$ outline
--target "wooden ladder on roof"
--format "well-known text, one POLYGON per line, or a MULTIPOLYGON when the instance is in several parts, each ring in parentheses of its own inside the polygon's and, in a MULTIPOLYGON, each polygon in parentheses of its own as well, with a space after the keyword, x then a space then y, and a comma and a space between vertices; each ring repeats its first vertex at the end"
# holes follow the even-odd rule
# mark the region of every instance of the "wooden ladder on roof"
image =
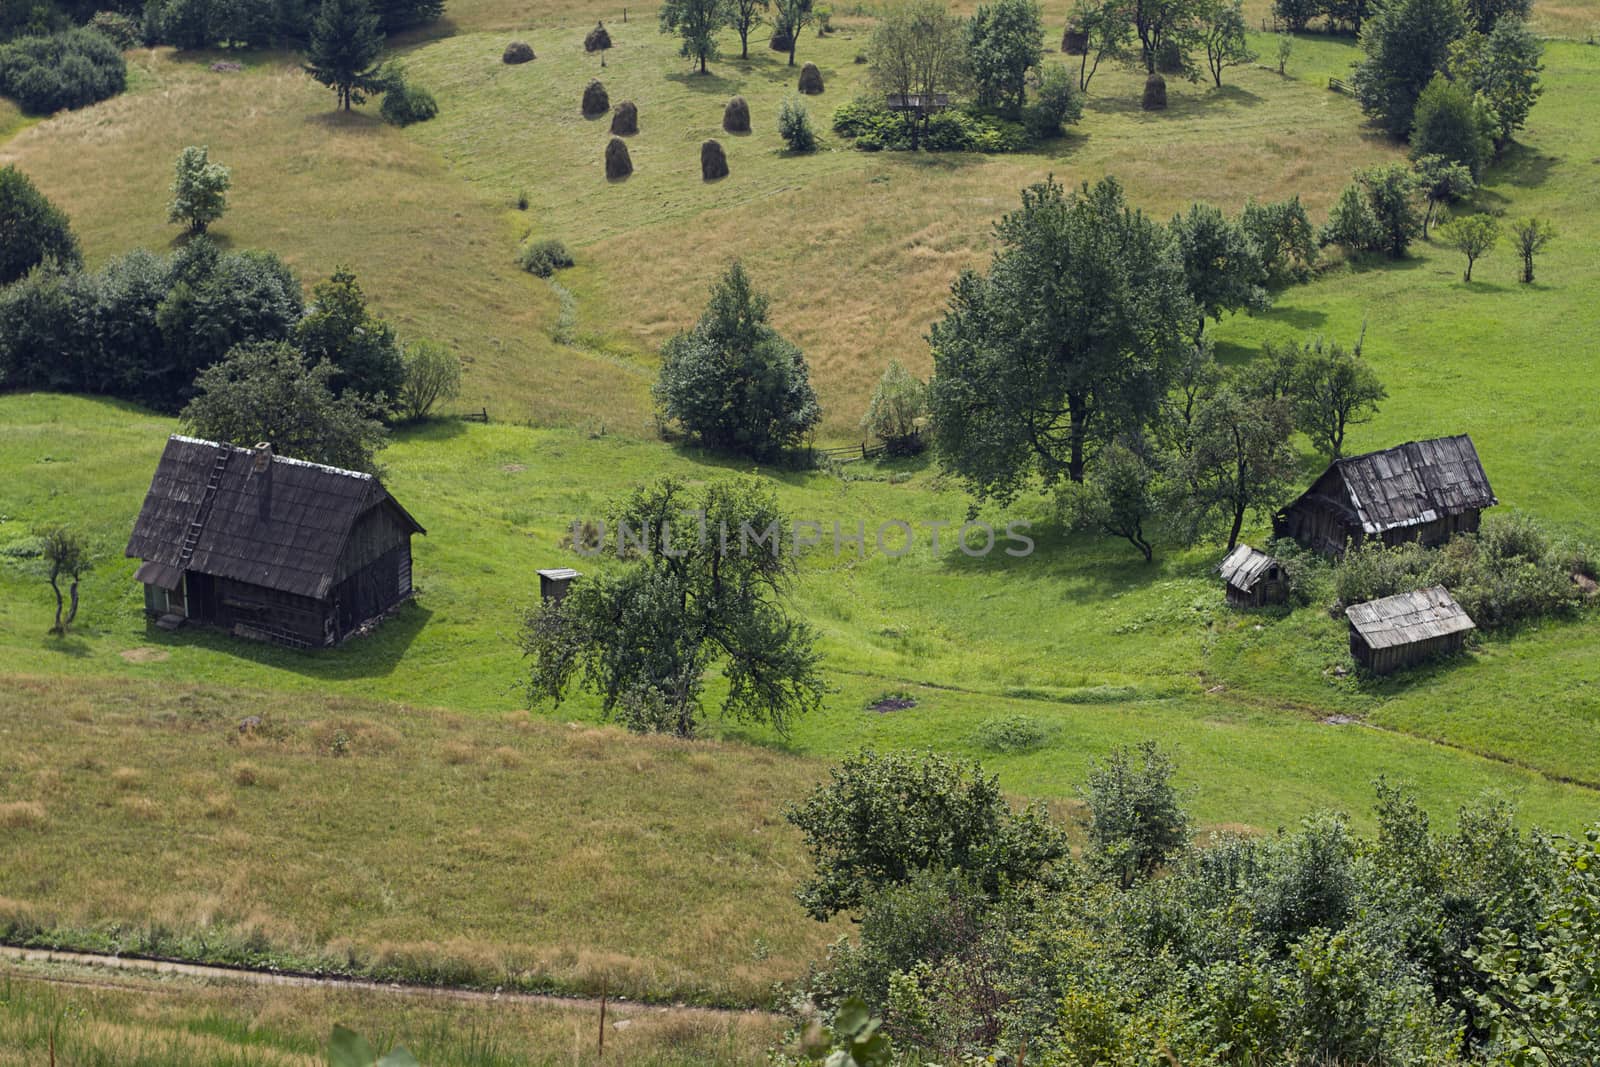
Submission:
POLYGON ((191 559, 209 516, 218 489, 229 458, 230 448, 226 445, 220 445, 218 453, 193 519, 189 525, 182 543, 178 565, 182 569, 186 569, 191 559))

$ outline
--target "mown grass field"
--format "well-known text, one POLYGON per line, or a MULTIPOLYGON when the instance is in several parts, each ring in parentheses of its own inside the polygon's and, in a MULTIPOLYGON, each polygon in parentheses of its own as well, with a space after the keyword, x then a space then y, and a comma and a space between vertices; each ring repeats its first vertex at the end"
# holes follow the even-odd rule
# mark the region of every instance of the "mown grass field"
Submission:
MULTIPOLYGON (((917 549, 904 560, 814 552, 803 565, 794 605, 819 631, 834 692, 788 739, 714 722, 715 747, 677 746, 595 729, 593 700, 523 714, 515 635, 541 566, 593 567, 559 547, 569 525, 635 484, 669 473, 697 481, 743 469, 656 441, 647 400, 659 341, 693 321, 714 273, 738 255, 773 296, 775 321, 807 349, 834 440, 847 440, 887 359, 928 368, 924 334, 957 270, 986 260, 990 226, 1030 180, 1120 177, 1136 203, 1162 217, 1199 198, 1236 210, 1245 198, 1301 194, 1317 221, 1354 169, 1400 153, 1362 128, 1354 102, 1325 89, 1355 55, 1349 41, 1302 35, 1285 77, 1246 68, 1221 92, 1176 84, 1167 114, 1143 115, 1128 73, 1101 71, 1083 125, 1051 150, 1009 158, 872 156, 844 150, 829 134, 816 157, 785 156, 771 125, 794 74, 764 48, 695 79, 645 12, 608 21, 618 42, 603 78, 642 111, 632 180, 608 185, 596 165, 607 126, 577 117, 577 96, 598 65, 579 48, 590 5, 462 0, 439 31, 404 43, 412 77, 439 95, 441 118, 398 132, 365 112, 343 118, 286 55, 250 56, 244 73, 213 74, 206 58, 139 51, 133 92, 97 107, 33 124, 0 115, 0 161, 18 163, 72 217, 90 261, 174 240, 163 210, 172 159, 185 143, 205 143, 235 170, 223 240, 279 251, 311 282, 346 263, 407 336, 443 339, 469 362, 460 408, 490 408, 491 426, 444 420, 401 434, 384 456, 390 486, 430 531, 416 544, 419 599, 367 640, 312 656, 149 627, 122 546, 172 422, 111 401, 0 396, 0 731, 0 802, 18 812, 0 847, 31 858, 0 873, 7 909, 87 932, 119 919, 178 936, 259 921, 276 949, 525 973, 573 989, 606 977, 658 995, 753 998, 815 954, 827 932, 805 921, 786 897, 804 862, 777 809, 823 773, 823 761, 865 744, 981 755, 1015 795, 1050 799, 1063 816, 1091 758, 1151 736, 1176 747, 1190 804, 1203 824, 1268 831, 1322 806, 1348 810, 1364 826, 1373 776, 1409 779, 1440 818, 1489 789, 1515 797, 1528 821, 1567 830, 1592 821, 1600 794, 1600 622, 1594 615, 1485 639, 1472 655, 1381 683, 1346 678, 1345 626, 1316 605, 1287 615, 1230 613, 1212 574, 1218 546, 1163 551, 1146 567, 1121 542, 1062 534, 1040 498, 982 518, 1031 520, 1040 550, 1026 560, 932 552, 923 523, 964 519, 966 496, 927 462, 805 473, 763 471, 796 519, 919 525, 917 549), (31 562, 2 554, 50 521, 88 532, 99 555, 72 638, 47 639, 51 595, 31 562), (557 295, 513 266, 515 243, 528 232, 565 239, 581 263, 558 280, 576 295, 577 344, 556 344, 557 295), (757 130, 728 144, 733 175, 705 186, 693 164, 732 92, 750 98, 757 130), (1027 755, 985 752, 976 732, 997 715, 1039 721, 1047 743, 1027 755), (327 724, 361 719, 382 749, 337 759, 318 748, 327 724), (241 757, 236 720, 262 706, 293 729, 241 757), (512 35, 531 39, 540 59, 509 69, 498 56, 512 35), (238 784, 239 760, 266 766, 276 788, 238 784), (881 715, 866 706, 903 690, 918 706, 881 715)), ((1516 285, 1514 257, 1504 245, 1463 285, 1457 255, 1429 245, 1401 265, 1340 265, 1281 295, 1272 313, 1228 319, 1215 333, 1226 362, 1250 360, 1265 340, 1359 334, 1390 393, 1379 417, 1351 435, 1357 450, 1440 433, 1471 432, 1502 502, 1592 542, 1600 449, 1591 396, 1600 224, 1592 209, 1600 48, 1559 42, 1546 54, 1546 93, 1514 154, 1487 178, 1482 207, 1551 217, 1559 232, 1532 287, 1516 285)), ((819 124, 861 85, 864 20, 845 14, 834 37, 802 43, 829 83, 809 104, 819 124)))
POLYGON ((29 1067, 48 1062, 53 1042, 57 1062, 68 1064, 114 1064, 118 1067, 323 1067, 328 1036, 336 1023, 349 1026, 382 1050, 401 1043, 431 1067, 567 1067, 617 1061, 649 1067, 761 1063, 765 1049, 781 1042, 781 1024, 770 1016, 643 1008, 613 1001, 608 1007, 604 1060, 597 1053, 598 1014, 586 1006, 398 998, 362 991, 261 988, 240 983, 134 976, 68 965, 0 962, 0 1066, 29 1067))

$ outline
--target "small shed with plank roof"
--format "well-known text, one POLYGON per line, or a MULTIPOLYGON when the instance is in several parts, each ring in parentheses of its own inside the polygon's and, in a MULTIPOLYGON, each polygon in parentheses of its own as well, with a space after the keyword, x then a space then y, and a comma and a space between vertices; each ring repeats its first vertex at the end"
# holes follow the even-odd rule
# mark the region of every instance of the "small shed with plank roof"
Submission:
POLYGON ((1286 602, 1288 594, 1287 577, 1280 561, 1269 555, 1246 544, 1241 543, 1235 547, 1221 563, 1219 570, 1225 584, 1228 603, 1236 607, 1258 607, 1286 602))
POLYGON ((1358 663, 1375 673, 1386 674, 1462 648, 1467 633, 1476 628, 1474 622, 1443 586, 1436 586, 1353 605, 1346 609, 1350 630, 1349 641, 1352 655, 1358 663))

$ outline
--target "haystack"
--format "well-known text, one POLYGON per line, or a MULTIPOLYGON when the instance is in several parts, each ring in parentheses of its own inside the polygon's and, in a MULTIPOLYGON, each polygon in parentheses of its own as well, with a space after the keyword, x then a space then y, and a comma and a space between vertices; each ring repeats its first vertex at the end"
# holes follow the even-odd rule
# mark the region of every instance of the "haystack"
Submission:
POLYGON ((593 118, 605 113, 610 107, 609 98, 606 90, 600 81, 594 80, 589 83, 583 94, 581 107, 583 116, 593 118))
POLYGON ((613 137, 608 144, 605 153, 606 176, 610 180, 618 180, 626 178, 633 172, 630 154, 624 141, 617 137, 613 137))
POLYGON ((1156 110, 1165 109, 1167 105, 1167 89, 1165 79, 1159 74, 1151 74, 1147 79, 1143 92, 1142 105, 1144 110, 1156 110))
POLYGON ((799 91, 804 94, 814 95, 823 93, 825 87, 819 70, 814 63, 808 62, 802 68, 798 85, 799 91))
POLYGON ((793 41, 793 36, 787 29, 780 27, 775 29, 769 40, 769 48, 774 51, 786 53, 790 51, 793 41))
POLYGON ((612 47, 612 41, 608 31, 604 26, 602 22, 598 22, 596 26, 588 32, 583 43, 587 53, 604 52, 612 47))
POLYGON ((735 96, 729 100, 725 108, 723 126, 726 131, 732 133, 749 133, 751 128, 749 105, 742 96, 735 96))
POLYGON ((701 163, 703 180, 708 181, 716 180, 728 176, 729 169, 725 152, 721 143, 713 139, 704 142, 701 151, 701 163))
POLYGON ((638 119, 636 105, 631 101, 624 101, 619 103, 614 111, 610 131, 614 135, 632 135, 638 133, 638 119))
POLYGON ((1085 55, 1088 48, 1088 32, 1083 28, 1075 24, 1069 24, 1065 30, 1062 41, 1062 53, 1069 55, 1085 55))
POLYGON ((514 65, 529 62, 536 58, 534 51, 529 43, 522 41, 513 41, 506 46, 502 56, 503 63, 514 65))

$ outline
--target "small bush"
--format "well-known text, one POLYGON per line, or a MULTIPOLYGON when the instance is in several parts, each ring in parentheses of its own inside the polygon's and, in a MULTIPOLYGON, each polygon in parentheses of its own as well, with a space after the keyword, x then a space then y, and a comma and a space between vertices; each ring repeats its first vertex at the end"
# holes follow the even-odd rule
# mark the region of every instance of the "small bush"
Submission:
POLYGON ((140 27, 137 21, 124 13, 115 11, 99 11, 87 22, 87 28, 101 34, 110 40, 122 51, 135 47, 141 43, 142 35, 140 27))
POLYGON ((533 49, 528 43, 521 41, 514 41, 507 45, 502 55, 502 62, 506 64, 515 65, 533 61, 536 57, 533 49))
POLYGON ((1035 101, 1026 107, 1023 114, 1023 123, 1030 137, 1039 141, 1053 139, 1062 135, 1065 125, 1077 123, 1082 116, 1083 102, 1074 80, 1060 64, 1052 64, 1043 71, 1038 80, 1035 101))
POLYGON ((724 130, 731 133, 749 133, 751 128, 750 111, 747 101, 741 96, 735 96, 729 100, 725 108, 723 122, 724 130))
POLYGON ((805 107, 796 100, 786 100, 781 107, 778 119, 778 131, 790 150, 797 153, 809 153, 817 148, 816 136, 805 107))
POLYGON ((423 88, 406 84, 402 77, 398 77, 385 91, 380 110, 383 119, 392 125, 403 127, 432 119, 438 114, 438 105, 431 93, 423 88))
POLYGON ((800 93, 808 95, 816 95, 824 92, 824 84, 820 71, 813 62, 807 62, 802 68, 799 78, 798 87, 800 93))
POLYGON ((613 115, 610 131, 613 135, 633 135, 638 133, 638 115, 636 105, 631 101, 623 101, 617 105, 613 115))
POLYGON ((117 45, 100 33, 85 29, 75 29, 49 36, 19 38, 0 47, 0 95, 11 96, 27 113, 42 114, 84 107, 122 92, 126 86, 126 64, 117 45))
POLYGON ((523 269, 539 277, 550 277, 556 270, 569 268, 575 265, 575 261, 561 241, 553 239, 529 240, 519 251, 518 262, 523 269))
POLYGON ((975 731, 972 739, 977 746, 989 752, 1010 754, 1030 752, 1045 747, 1055 732, 1049 725, 1025 716, 1013 715, 985 719, 975 731))
POLYGON ((605 167, 608 180, 621 180, 631 175, 633 171, 632 161, 626 145, 620 138, 613 137, 605 149, 605 167))
POLYGON ((717 140, 707 140, 702 144, 701 155, 702 176, 704 181, 712 181, 726 177, 729 173, 727 158, 722 146, 717 140))
POLYGON ((609 96, 603 84, 597 80, 592 80, 585 89, 582 97, 581 110, 585 117, 592 118, 603 114, 610 109, 609 96))

